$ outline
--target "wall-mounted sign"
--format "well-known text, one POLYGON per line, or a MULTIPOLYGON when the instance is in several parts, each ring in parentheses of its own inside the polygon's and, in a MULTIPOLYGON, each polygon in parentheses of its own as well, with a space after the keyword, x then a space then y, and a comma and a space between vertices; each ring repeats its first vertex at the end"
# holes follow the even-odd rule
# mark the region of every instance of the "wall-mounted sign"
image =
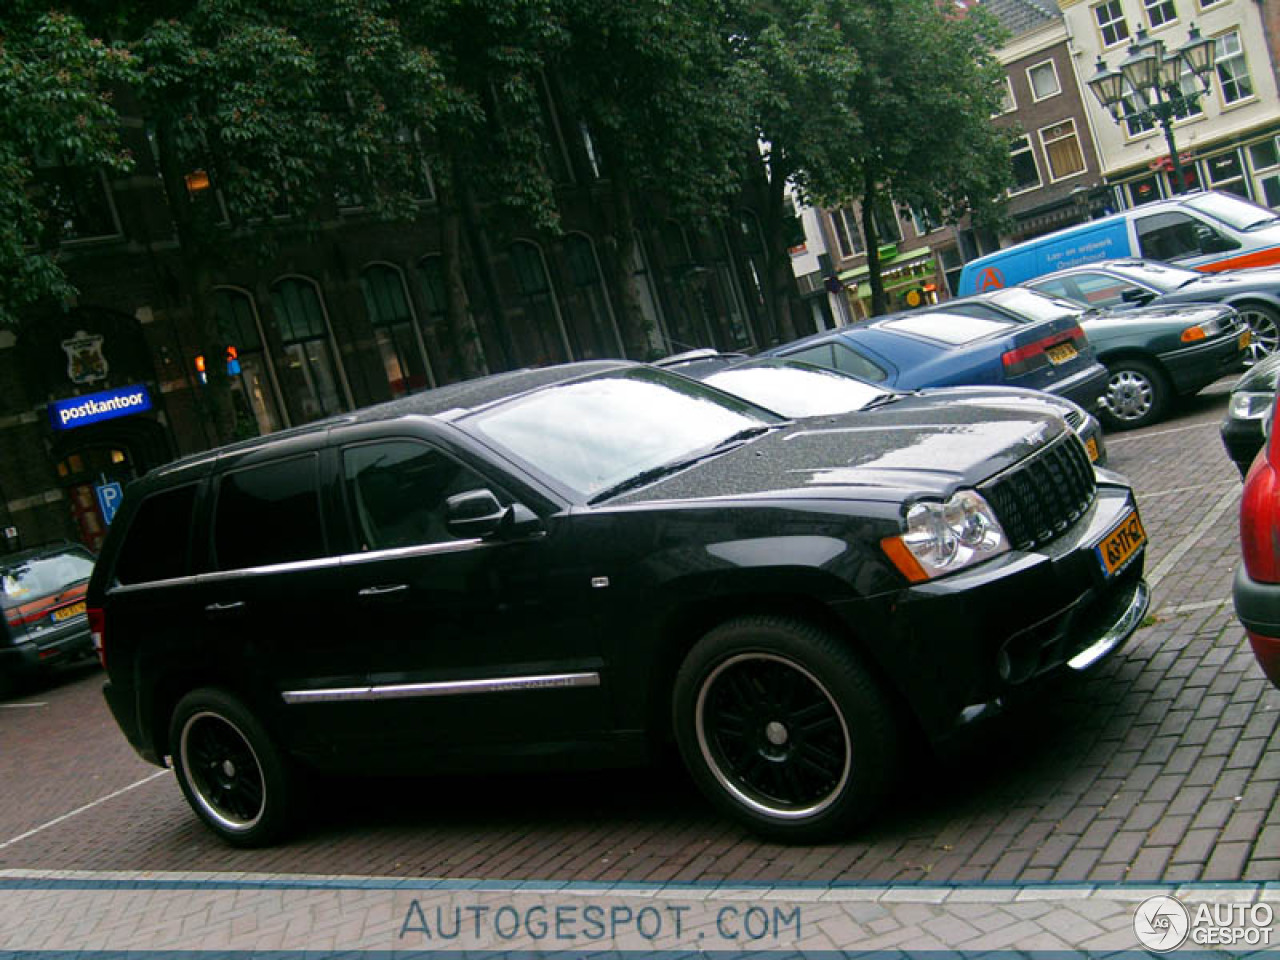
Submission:
POLYGON ((78 330, 74 337, 63 341, 61 345, 67 356, 67 375, 72 382, 78 385, 88 384, 106 379, 108 366, 103 350, 103 335, 87 335, 83 330, 78 330))
POLYGON ((139 384, 50 403, 48 408, 51 422, 55 430, 66 430, 112 419, 144 412, 153 408, 146 386, 139 384))
POLYGON ((117 509, 123 497, 123 485, 118 482, 109 482, 94 486, 99 506, 106 524, 110 525, 117 509))

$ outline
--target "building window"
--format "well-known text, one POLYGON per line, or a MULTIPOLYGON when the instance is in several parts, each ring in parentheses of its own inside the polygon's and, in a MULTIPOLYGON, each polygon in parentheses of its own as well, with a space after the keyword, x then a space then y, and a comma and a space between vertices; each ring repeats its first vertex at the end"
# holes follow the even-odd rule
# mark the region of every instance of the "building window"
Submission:
POLYGON ((315 286, 311 282, 297 278, 287 278, 276 283, 272 289, 273 314, 283 345, 286 364, 281 376, 283 393, 290 408, 291 417, 296 424, 307 423, 344 410, 339 373, 333 352, 325 313, 315 286))
POLYGON ((1205 160, 1205 167, 1210 188, 1233 193, 1246 199, 1250 198, 1246 184, 1242 159, 1238 150, 1231 151, 1205 160))
POLYGON ((1280 207, 1280 173, 1271 172, 1261 175, 1265 171, 1271 171, 1280 166, 1280 147, 1275 136, 1249 146, 1249 158, 1253 172, 1259 175, 1256 182, 1260 199, 1269 207, 1280 207))
POLYGON ((564 362, 570 359, 561 324, 559 307, 547 273, 541 249, 534 243, 527 241, 517 241, 510 246, 508 251, 522 307, 522 316, 510 324, 518 360, 535 365, 564 362))
POLYGON ((878 197, 872 211, 872 224, 879 245, 894 244, 902 244, 902 237, 901 226, 894 209, 892 201, 887 197, 878 197))
POLYGON ((262 436, 281 428, 282 423, 277 403, 272 372, 263 345, 255 306, 251 297, 245 292, 229 288, 217 288, 214 292, 214 307, 223 344, 227 349, 227 361, 239 432, 262 436), (236 356, 232 363, 232 347, 236 356))
POLYGON ((865 248, 860 227, 855 213, 852 208, 842 207, 832 212, 831 217, 841 258, 846 259, 865 253, 865 248))
POLYGON ((1111 47, 1121 43, 1129 38, 1129 31, 1123 13, 1121 0, 1108 0, 1093 7, 1095 18, 1103 43, 1103 47, 1111 47))
POLYGON ((1026 70, 1034 101, 1040 101, 1059 94, 1061 89, 1054 61, 1045 61, 1026 70))
POLYGON ((1041 186, 1041 178, 1030 137, 1023 135, 1013 141, 1011 147, 1011 160, 1014 183, 1010 193, 1015 194, 1025 192, 1041 186))
POLYGON ((47 214, 45 226, 50 244, 69 241, 118 237, 120 232, 104 174, 95 167, 62 163, 37 157, 33 183, 34 200, 47 214))
POLYGON ((1215 66, 1222 90, 1223 103, 1228 105, 1251 98, 1255 93, 1248 69, 1238 30, 1217 37, 1215 66))
POLYGON ((1126 96, 1123 100, 1126 128, 1130 138, 1137 137, 1154 129, 1154 123, 1150 115, 1145 112, 1150 105, 1148 101, 1130 96, 1126 96))
POLYGON ((1148 22, 1151 28, 1154 29, 1177 20, 1177 15, 1174 0, 1144 0, 1144 5, 1148 22))
POLYGON ((1048 163, 1051 181, 1055 182, 1085 171, 1085 164, 1078 140, 1073 119, 1068 119, 1059 123, 1040 130, 1039 135, 1048 163))
POLYGON ((930 210, 924 209, 918 209, 913 206, 911 212, 913 226, 917 236, 922 237, 939 228, 941 224, 930 210))
POLYGON ((997 115, 1006 114, 1015 110, 1017 105, 1013 92, 1012 81, 1010 77, 1006 75, 1003 79, 1004 81, 1001 93, 1000 109, 997 115))
POLYGON ((1154 174, 1129 183, 1128 189, 1132 205, 1138 206, 1161 198, 1161 195, 1158 176, 1154 174))
POLYGON ((565 238, 563 251, 571 286, 566 297, 566 310, 570 335, 576 357, 580 359, 594 359, 621 355, 622 349, 617 337, 607 296, 594 249, 589 239, 582 234, 574 233, 565 238))
POLYGON ((382 364, 393 399, 434 385, 434 380, 417 333, 413 315, 405 290, 403 277, 398 270, 386 264, 374 264, 361 272, 360 283, 382 364))

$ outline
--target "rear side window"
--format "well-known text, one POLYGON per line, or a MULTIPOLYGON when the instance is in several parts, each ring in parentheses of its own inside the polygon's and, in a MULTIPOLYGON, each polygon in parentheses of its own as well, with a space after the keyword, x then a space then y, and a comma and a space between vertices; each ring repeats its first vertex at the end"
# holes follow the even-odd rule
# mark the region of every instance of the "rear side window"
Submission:
POLYGON ((318 460, 313 454, 288 460, 238 470, 224 475, 219 486, 214 524, 214 544, 218 569, 226 570, 314 559, 324 555, 324 541, 318 494, 318 460))
MULTIPOLYGON (((346 449, 342 455, 349 497, 362 550, 378 550, 448 542, 457 539, 446 528, 446 500, 453 495, 482 488, 493 489, 479 475, 436 449, 417 441, 397 440, 360 445, 346 449)), ((510 502, 500 492, 493 490, 503 503, 510 502)))
POLYGON ((133 584, 181 577, 187 573, 193 513, 197 489, 195 483, 153 494, 142 501, 127 529, 122 547, 115 564, 114 577, 121 584, 133 584))
POLYGON ((797 360, 849 374, 871 382, 883 382, 887 377, 886 371, 860 352, 842 343, 836 342, 828 342, 786 355, 788 359, 797 360))

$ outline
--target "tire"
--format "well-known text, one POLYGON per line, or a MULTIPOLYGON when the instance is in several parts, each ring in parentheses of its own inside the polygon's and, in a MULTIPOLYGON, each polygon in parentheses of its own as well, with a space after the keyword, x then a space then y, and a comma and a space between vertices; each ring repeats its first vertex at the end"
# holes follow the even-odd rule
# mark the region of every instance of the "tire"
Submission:
POLYGON ((290 829, 296 778, 289 762, 260 723, 240 700, 223 690, 202 687, 185 695, 174 709, 169 728, 169 743, 180 788, 193 810, 208 827, 230 845, 241 847, 265 846, 279 839, 290 829))
POLYGON ((1249 327, 1252 335, 1248 353, 1248 363, 1255 363, 1274 352, 1280 345, 1280 312, 1268 305, 1251 302, 1237 305, 1236 308, 1241 318, 1249 327))
POLYGON ((813 842, 841 836, 876 812, 894 781, 899 759, 899 729, 885 694, 844 642, 811 624, 779 618, 753 617, 730 621, 712 630, 693 647, 676 676, 673 704, 674 732, 684 763, 701 790, 718 807, 768 838, 791 842, 813 842))
POLYGON ((1143 360, 1126 358, 1107 363, 1109 377, 1099 408, 1102 420, 1109 428, 1123 430, 1144 427, 1161 420, 1171 399, 1171 389, 1163 373, 1151 364, 1143 360))

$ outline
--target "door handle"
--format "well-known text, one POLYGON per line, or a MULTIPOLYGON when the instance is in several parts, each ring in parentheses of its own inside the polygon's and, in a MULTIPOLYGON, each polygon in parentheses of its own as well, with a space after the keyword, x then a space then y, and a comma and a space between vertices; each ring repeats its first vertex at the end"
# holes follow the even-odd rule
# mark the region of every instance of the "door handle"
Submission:
POLYGON ((367 587, 359 590, 357 595, 361 600, 370 601, 381 601, 397 599, 403 599, 410 589, 408 584, 400 583, 367 587))
POLYGON ((223 620, 241 617, 247 612, 248 606, 244 601, 232 601, 224 603, 215 602, 206 605, 205 610, 207 617, 212 620, 223 620))

